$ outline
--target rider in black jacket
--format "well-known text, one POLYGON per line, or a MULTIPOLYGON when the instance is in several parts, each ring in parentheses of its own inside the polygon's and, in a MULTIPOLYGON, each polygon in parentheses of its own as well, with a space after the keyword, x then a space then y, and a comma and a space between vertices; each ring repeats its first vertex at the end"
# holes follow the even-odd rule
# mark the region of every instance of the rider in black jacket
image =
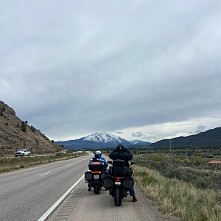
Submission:
MULTIPOLYGON (((132 160, 133 156, 128 149, 124 147, 124 146, 120 144, 120 145, 117 146, 116 149, 115 149, 110 153, 109 157, 113 160, 120 159, 120 160, 124 160, 125 162, 125 166, 129 167, 129 162, 127 161, 132 160)), ((131 195, 133 199, 132 201, 135 202, 137 201, 137 199, 135 195, 135 190, 133 186, 130 190, 130 195, 131 195)))

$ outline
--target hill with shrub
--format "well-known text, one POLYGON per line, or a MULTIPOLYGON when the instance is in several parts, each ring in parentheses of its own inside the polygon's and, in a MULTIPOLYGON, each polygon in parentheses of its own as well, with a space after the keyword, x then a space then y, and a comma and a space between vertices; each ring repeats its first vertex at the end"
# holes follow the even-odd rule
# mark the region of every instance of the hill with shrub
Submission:
POLYGON ((196 147, 202 148, 206 148, 210 147, 217 148, 221 147, 221 127, 216 127, 218 128, 211 129, 201 133, 189 136, 183 137, 177 137, 170 140, 171 139, 164 139, 157 142, 151 144, 150 147, 168 147, 170 146, 170 142, 173 147, 179 147, 184 148, 182 147, 194 148, 198 148, 196 147))
POLYGON ((52 141, 47 138, 44 134, 34 127, 29 125, 27 121, 23 121, 16 116, 16 112, 10 107, 2 101, 0 101, 0 155, 7 154, 12 154, 18 149, 22 148, 26 148, 32 152, 30 153, 48 153, 57 151, 61 148, 52 141))

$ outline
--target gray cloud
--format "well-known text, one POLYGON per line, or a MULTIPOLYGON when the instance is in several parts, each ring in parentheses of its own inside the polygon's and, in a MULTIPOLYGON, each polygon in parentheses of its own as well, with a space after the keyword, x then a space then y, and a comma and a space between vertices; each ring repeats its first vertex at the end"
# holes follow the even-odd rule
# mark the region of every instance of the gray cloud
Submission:
POLYGON ((149 134, 138 131, 137 132, 130 134, 132 135, 132 139, 138 140, 142 140, 150 142, 155 142, 157 138, 153 134, 149 134))
MULTIPOLYGON (((69 137, 75 137, 98 131, 119 131, 123 133, 128 128, 134 128, 134 132, 139 131, 145 134, 139 127, 159 125, 158 131, 153 137, 167 136, 168 132, 162 131, 160 124, 188 121, 192 119, 202 119, 194 126, 205 125, 207 117, 216 117, 217 121, 212 126, 219 126, 221 122, 220 99, 221 90, 219 84, 221 80, 220 70, 221 50, 221 26, 220 1, 169 2, 161 1, 156 5, 154 1, 139 0, 135 2, 121 1, 96 1, 90 2, 60 1, 32 2, 23 0, 18 2, 10 1, 0 3, 0 24, 2 31, 0 38, 0 70, 1 76, 0 89, 1 99, 14 108, 20 117, 40 129, 54 140, 69 137)), ((177 126, 177 131, 173 131, 174 135, 183 132, 177 126)), ((185 128, 187 134, 193 128, 185 128)))
POLYGON ((138 137, 142 137, 143 135, 143 133, 141 132, 134 132, 136 133, 132 133, 132 136, 136 138, 138 137))
POLYGON ((206 127, 205 125, 199 125, 194 132, 194 133, 198 133, 203 132, 205 131, 206 127))

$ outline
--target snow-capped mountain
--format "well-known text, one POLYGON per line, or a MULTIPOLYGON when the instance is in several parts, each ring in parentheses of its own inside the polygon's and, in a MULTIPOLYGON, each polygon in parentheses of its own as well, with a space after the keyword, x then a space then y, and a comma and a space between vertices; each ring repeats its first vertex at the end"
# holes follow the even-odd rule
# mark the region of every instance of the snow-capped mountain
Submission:
POLYGON ((134 144, 120 137, 114 135, 110 133, 104 132, 100 132, 102 133, 97 133, 86 136, 79 139, 66 141, 57 141, 56 143, 60 145, 62 145, 66 148, 73 149, 83 149, 81 148, 89 149, 108 148, 114 148, 118 145, 121 144, 127 147, 134 145, 134 144))
POLYGON ((147 145, 152 143, 150 142, 138 140, 134 140, 129 142, 134 145, 147 145))
POLYGON ((100 142, 103 143, 107 143, 111 142, 118 143, 127 142, 126 140, 112 134, 105 132, 100 132, 102 133, 97 133, 84 137, 83 140, 88 141, 92 141, 100 143, 100 142))

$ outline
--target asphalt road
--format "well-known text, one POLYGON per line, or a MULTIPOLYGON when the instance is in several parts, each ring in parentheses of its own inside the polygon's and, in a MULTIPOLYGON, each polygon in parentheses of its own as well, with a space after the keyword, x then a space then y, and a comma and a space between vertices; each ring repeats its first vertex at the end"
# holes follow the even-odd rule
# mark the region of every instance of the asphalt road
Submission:
POLYGON ((46 164, 8 173, 0 174, 0 221, 35 221, 39 219, 61 196, 82 176, 87 169, 87 165, 88 161, 91 156, 82 156, 84 157, 73 158, 73 159, 46 164))
MULTIPOLYGON (((152 201, 147 198, 144 193, 139 187, 135 185, 136 194, 138 199, 138 202, 132 202, 132 198, 129 196, 122 200, 122 205, 118 207, 115 207, 114 200, 104 188, 102 188, 100 194, 95 194, 92 187, 92 191, 88 191, 87 183, 83 179, 73 190, 58 208, 52 214, 47 221, 105 221, 114 221, 112 220, 121 221, 179 221, 178 218, 171 217, 167 217, 161 213, 158 206, 152 201)), ((105 157, 107 160, 108 158, 106 155, 105 157)))
MULTIPOLYGON (((87 169, 88 160, 92 157, 89 155, 68 160, 47 164, 0 175, 0 221, 37 221, 44 220, 42 218, 65 193, 79 180, 87 169)), ((89 192, 87 186, 83 178, 59 205, 48 217, 47 221, 101 221, 105 220, 130 221, 155 221, 176 220, 171 217, 167 219, 159 212, 158 207, 153 205, 153 204, 136 185, 136 188, 138 202, 133 203, 131 197, 123 198, 121 207, 116 207, 114 204, 114 199, 108 195, 108 191, 102 189, 99 195, 95 195, 93 191, 89 192)))
POLYGON ((95 195, 93 191, 88 192, 87 188, 87 184, 83 181, 73 190, 62 204, 51 216, 48 221, 105 221, 144 221, 179 221, 171 217, 167 219, 159 210, 158 206, 155 206, 152 201, 145 197, 143 192, 136 186, 136 189, 138 201, 133 203, 130 196, 123 199, 121 206, 117 207, 114 204, 114 199, 108 195, 108 191, 106 191, 102 188, 100 194, 95 195))

